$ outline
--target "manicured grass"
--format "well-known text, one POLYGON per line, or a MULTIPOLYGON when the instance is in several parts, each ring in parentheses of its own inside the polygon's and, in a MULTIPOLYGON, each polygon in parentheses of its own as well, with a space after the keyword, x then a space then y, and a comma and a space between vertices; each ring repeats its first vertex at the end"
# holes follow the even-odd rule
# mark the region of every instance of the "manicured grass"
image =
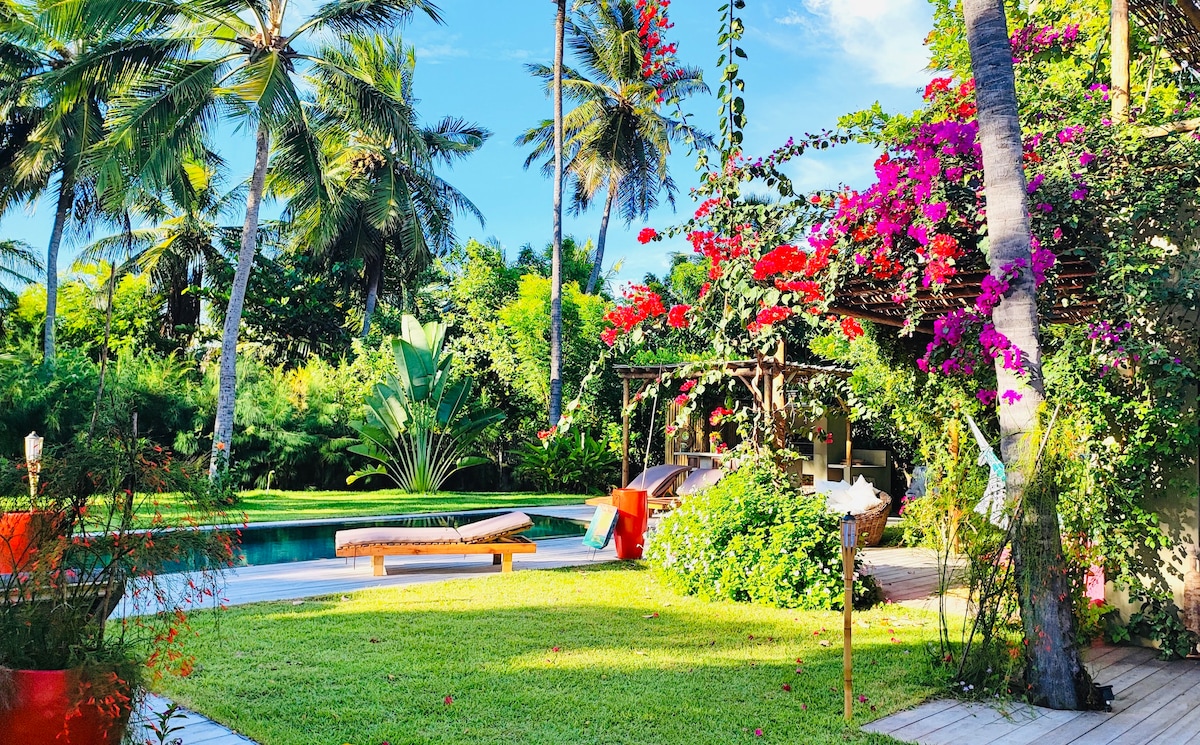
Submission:
MULTIPOLYGON (((432 512, 572 504, 581 503, 588 497, 576 494, 548 494, 524 492, 443 492, 432 494, 412 494, 396 490, 360 491, 256 491, 243 492, 241 502, 229 510, 230 521, 240 521, 243 513, 249 523, 260 522, 432 512)), ((160 510, 169 520, 182 512, 182 508, 176 509, 168 496, 160 499, 160 510)))
MULTIPOLYGON (((894 740, 845 727, 842 720, 841 613, 789 611, 732 603, 709 603, 671 593, 637 564, 612 564, 584 569, 535 571, 326 597, 294 605, 292 601, 237 607, 221 615, 217 625, 200 619, 191 648, 198 656, 198 668, 189 678, 164 680, 163 693, 267 745, 446 743, 547 743, 644 743, 694 745, 735 743, 882 743, 894 740)), ((934 615, 884 605, 855 615, 856 691, 870 700, 855 707, 858 724, 912 705, 934 693, 936 681, 926 646, 937 638, 934 615)))

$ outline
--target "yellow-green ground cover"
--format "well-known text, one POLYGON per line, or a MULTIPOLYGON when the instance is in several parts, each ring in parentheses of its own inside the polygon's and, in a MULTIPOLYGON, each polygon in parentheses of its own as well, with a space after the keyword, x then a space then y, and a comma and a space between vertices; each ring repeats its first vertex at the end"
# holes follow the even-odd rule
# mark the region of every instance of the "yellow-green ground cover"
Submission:
MULTIPOLYGON (((584 569, 535 571, 326 597, 237 607, 221 615, 217 626, 201 618, 192 647, 199 665, 189 678, 165 680, 161 692, 267 745, 368 745, 412 743, 593 743, 722 744, 737 742, 805 744, 893 742, 842 724, 841 613, 792 611, 732 603, 712 603, 673 594, 638 564, 611 564, 584 569)), ((856 725, 930 697, 938 683, 927 648, 937 634, 937 617, 891 605, 856 614, 855 638, 857 688, 856 725)))

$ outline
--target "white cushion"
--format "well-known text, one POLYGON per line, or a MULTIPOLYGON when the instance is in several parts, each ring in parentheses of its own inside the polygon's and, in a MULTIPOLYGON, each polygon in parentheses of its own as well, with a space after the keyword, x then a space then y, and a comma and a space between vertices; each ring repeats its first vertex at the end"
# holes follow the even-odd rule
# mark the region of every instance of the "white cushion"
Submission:
POLYGON ((819 493, 831 495, 843 492, 849 489, 851 485, 844 481, 836 481, 814 480, 814 489, 816 493, 819 493))
POLYGON ((486 543, 522 532, 532 527, 533 523, 529 516, 521 512, 513 512, 460 526, 457 530, 458 537, 465 543, 486 543))
POLYGON ((831 493, 826 502, 828 511, 838 514, 852 513, 858 514, 878 505, 879 498, 874 487, 861 476, 860 476, 853 486, 831 493))
POLYGON ((337 549, 352 545, 363 545, 397 543, 423 544, 428 543, 462 543, 461 535, 453 528, 439 528, 435 527, 417 528, 400 528, 372 527, 337 531, 335 535, 335 545, 337 549))

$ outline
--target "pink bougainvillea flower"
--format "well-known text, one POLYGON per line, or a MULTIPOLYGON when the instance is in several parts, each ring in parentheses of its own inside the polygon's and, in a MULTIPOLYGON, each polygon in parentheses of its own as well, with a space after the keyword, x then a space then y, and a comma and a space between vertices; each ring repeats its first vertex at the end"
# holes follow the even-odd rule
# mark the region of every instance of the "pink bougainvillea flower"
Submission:
POLYGON ((1089 152, 1084 152, 1079 155, 1079 161, 1081 166, 1086 168, 1089 164, 1095 160, 1096 156, 1089 152))
POLYGON ((865 695, 861 694, 859 694, 857 698, 858 702, 861 703, 867 703, 869 699, 865 695))
POLYGON ((1010 389, 1001 394, 1001 398, 1011 406, 1022 399, 1022 394, 1010 389))
POLYGON ((710 426, 718 426, 724 421, 725 417, 732 415, 733 411, 724 407, 718 407, 712 411, 710 417, 710 426))
POLYGON ((997 396, 997 392, 993 390, 980 389, 976 394, 976 396, 981 403, 986 406, 990 406, 995 403, 997 396))
POLYGON ((683 383, 680 387, 680 391, 685 393, 691 391, 697 384, 697 379, 689 379, 683 383))
POLYGON ((762 728, 756 728, 754 732, 755 736, 757 737, 761 737, 763 736, 763 732, 762 728))
POLYGON ((453 704, 454 700, 452 695, 446 695, 444 698, 444 705, 448 706, 453 704))
POLYGON ((686 394, 680 394, 674 399, 674 403, 679 406, 686 406, 690 401, 690 397, 686 394))
POLYGON ((649 227, 645 227, 638 233, 637 240, 642 244, 647 244, 658 237, 658 232, 654 229, 649 227))

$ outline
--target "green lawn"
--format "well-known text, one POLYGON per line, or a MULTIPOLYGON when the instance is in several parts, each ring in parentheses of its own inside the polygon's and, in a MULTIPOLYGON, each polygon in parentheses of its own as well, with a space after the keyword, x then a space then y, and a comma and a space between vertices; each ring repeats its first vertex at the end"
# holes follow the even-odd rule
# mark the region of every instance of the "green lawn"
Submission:
MULTIPOLYGON (((571 504, 582 503, 587 497, 582 495, 517 492, 443 492, 432 494, 411 494, 395 489, 372 491, 244 491, 242 501, 230 510, 230 520, 240 519, 243 512, 250 523, 261 522, 433 512, 571 504)), ((160 508, 165 518, 177 517, 182 510, 174 507, 170 498, 161 498, 160 508)))
MULTIPOLYGON (((670 744, 895 742, 842 725, 841 613, 792 611, 729 603, 710 603, 673 594, 637 565, 612 564, 584 569, 522 572, 404 588, 371 590, 294 603, 290 601, 237 607, 212 620, 197 620, 197 669, 189 678, 165 680, 161 692, 267 745, 370 745, 412 743, 546 743, 643 743, 670 744)), ((869 697, 855 712, 858 724, 915 704, 934 693, 936 681, 925 645, 936 640, 936 617, 890 605, 856 615, 856 692, 869 697)))

